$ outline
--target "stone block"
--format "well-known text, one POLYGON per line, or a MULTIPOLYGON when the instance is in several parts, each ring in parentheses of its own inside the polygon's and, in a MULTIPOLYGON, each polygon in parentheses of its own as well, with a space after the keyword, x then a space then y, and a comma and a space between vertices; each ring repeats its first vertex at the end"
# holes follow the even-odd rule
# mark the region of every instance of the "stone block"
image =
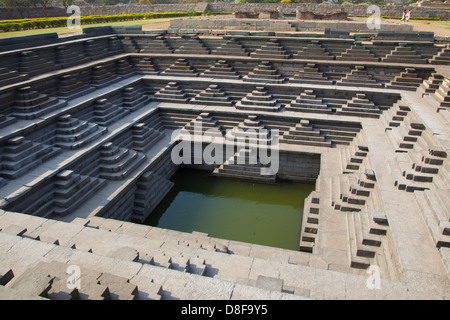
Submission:
POLYGON ((277 291, 281 292, 283 287, 283 280, 278 278, 269 277, 261 275, 260 274, 257 278, 256 283, 256 287, 272 291, 277 291))

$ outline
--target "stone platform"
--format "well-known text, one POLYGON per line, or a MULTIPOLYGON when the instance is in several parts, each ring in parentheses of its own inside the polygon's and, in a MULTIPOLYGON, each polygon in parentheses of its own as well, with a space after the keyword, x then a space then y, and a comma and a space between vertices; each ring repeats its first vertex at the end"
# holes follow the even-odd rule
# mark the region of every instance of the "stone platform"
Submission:
MULTIPOLYGON (((299 20, 248 19, 220 19, 208 18, 186 19, 175 19, 171 20, 169 29, 174 30, 239 30, 268 31, 281 31, 285 32, 308 31, 323 31, 328 28, 351 32, 361 32, 374 31, 367 27, 366 22, 354 21, 350 21, 337 17, 334 19, 313 19, 306 17, 299 20)), ((380 30, 399 31, 412 31, 413 27, 410 25, 397 23, 397 24, 392 23, 390 24, 381 24, 380 30)))

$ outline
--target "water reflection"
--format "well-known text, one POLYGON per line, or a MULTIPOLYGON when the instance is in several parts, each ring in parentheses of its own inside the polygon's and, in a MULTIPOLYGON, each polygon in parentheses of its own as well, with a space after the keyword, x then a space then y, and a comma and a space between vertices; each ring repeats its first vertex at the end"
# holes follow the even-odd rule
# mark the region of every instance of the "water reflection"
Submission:
POLYGON ((314 185, 289 182, 285 181, 274 185, 268 184, 260 184, 248 182, 224 179, 213 177, 207 172, 181 168, 171 179, 175 184, 172 189, 144 223, 153 226, 187 232, 198 231, 208 233, 210 236, 296 250, 298 246, 300 234, 304 199, 314 190, 314 185))

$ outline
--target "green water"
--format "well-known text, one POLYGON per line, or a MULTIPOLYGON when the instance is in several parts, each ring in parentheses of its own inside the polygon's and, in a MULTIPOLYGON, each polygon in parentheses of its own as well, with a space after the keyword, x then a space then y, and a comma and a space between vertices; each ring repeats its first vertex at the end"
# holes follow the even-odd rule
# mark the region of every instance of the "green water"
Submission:
POLYGON ((314 185, 284 181, 273 185, 269 184, 259 184, 213 177, 210 173, 198 170, 180 169, 173 176, 171 180, 175 183, 174 187, 155 209, 144 223, 152 226, 186 232, 198 231, 206 233, 213 237, 246 242, 282 248, 297 250, 299 243, 304 199, 314 190, 314 185))

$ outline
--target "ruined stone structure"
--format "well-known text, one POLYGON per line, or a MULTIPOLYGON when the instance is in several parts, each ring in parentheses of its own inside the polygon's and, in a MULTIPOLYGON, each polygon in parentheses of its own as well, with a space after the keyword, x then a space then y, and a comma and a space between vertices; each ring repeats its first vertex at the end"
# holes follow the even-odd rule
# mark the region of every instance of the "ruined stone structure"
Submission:
MULTIPOLYGON (((450 298, 449 167, 450 44, 437 42, 428 35, 381 32, 368 42, 355 35, 232 32, 222 36, 139 31, 135 28, 86 29, 84 36, 24 46, 20 41, 10 41, 0 54, 0 291, 54 299, 437 299, 450 298), (213 127, 220 138, 227 131, 236 137, 242 128, 265 129, 268 135, 256 139, 268 139, 275 129, 279 131, 279 172, 264 177, 245 165, 195 163, 191 166, 205 170, 216 176, 272 183, 280 178, 315 183, 315 190, 306 198, 298 251, 214 238, 196 231, 191 234, 140 225, 173 186, 170 177, 181 166, 171 161, 171 152, 181 141, 171 135, 178 128, 191 133, 199 121, 205 130, 213 127), (83 285, 79 290, 66 287, 67 266, 79 266, 83 285), (368 269, 378 281, 375 288, 367 285, 368 269)), ((238 142, 230 159, 249 158, 248 144, 238 142)))
MULTIPOLYGON (((159 12, 187 12, 191 10, 199 12, 225 12, 234 13, 241 12, 258 16, 260 12, 273 13, 280 13, 278 18, 293 19, 301 12, 311 12, 315 14, 325 15, 334 12, 345 12, 349 15, 372 15, 367 10, 368 5, 361 4, 357 5, 349 4, 332 4, 318 0, 297 1, 294 3, 246 3, 218 1, 214 2, 182 3, 170 3, 170 0, 164 0, 164 3, 156 3, 149 5, 126 4, 112 5, 86 5, 80 6, 82 16, 97 15, 112 15, 138 13, 159 12)), ((449 19, 450 15, 449 4, 438 1, 425 1, 422 5, 413 4, 409 6, 403 5, 379 5, 382 16, 397 17, 401 17, 403 11, 413 8, 414 17, 449 19)), ((42 9, 31 7, 22 13, 26 16, 22 17, 16 9, 0 8, 0 20, 9 19, 36 18, 42 17, 42 9)), ((54 7, 52 8, 47 8, 47 17, 67 17, 66 9, 62 7, 54 7)))

